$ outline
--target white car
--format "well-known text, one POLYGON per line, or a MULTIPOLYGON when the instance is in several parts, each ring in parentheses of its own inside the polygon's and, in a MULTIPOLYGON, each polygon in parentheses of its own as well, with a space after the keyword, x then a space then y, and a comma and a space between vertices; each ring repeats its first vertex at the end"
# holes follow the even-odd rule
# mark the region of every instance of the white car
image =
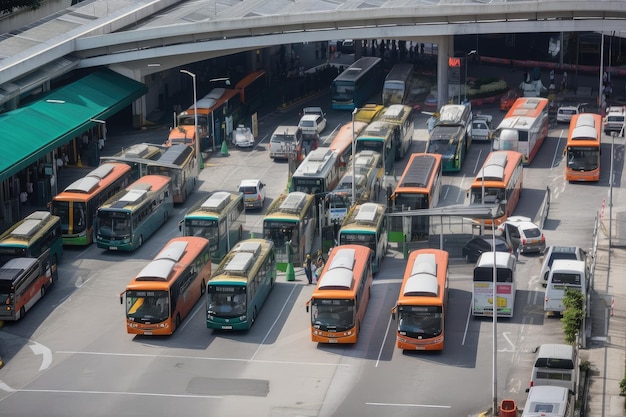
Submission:
POLYGON ((559 107, 557 111, 556 121, 560 123, 569 123, 574 115, 584 112, 584 106, 586 103, 582 104, 566 105, 559 107))
POLYGON ((298 126, 302 131, 304 133, 310 133, 308 132, 317 133, 321 133, 325 128, 327 123, 324 115, 316 114, 304 114, 301 118, 299 122, 298 126))
POLYGON ((544 253, 544 258, 540 274, 540 277, 543 277, 543 280, 547 282, 551 266, 555 260, 559 259, 562 260, 572 260, 585 261, 587 258, 587 252, 579 247, 569 246, 549 246, 544 253))
POLYGON ((232 132, 232 143, 237 147, 252 147, 255 143, 255 139, 252 133, 250 128, 240 125, 232 132))
POLYGON ((245 208, 255 208, 262 209, 264 206, 266 193, 265 190, 265 184, 258 179, 246 179, 241 181, 238 188, 239 192, 244 193, 244 202, 245 208))
POLYGON ((503 223, 498 228, 498 232, 513 248, 521 253, 535 252, 544 253, 546 246, 546 242, 545 237, 540 227, 533 223, 530 218, 521 216, 511 216, 503 223))

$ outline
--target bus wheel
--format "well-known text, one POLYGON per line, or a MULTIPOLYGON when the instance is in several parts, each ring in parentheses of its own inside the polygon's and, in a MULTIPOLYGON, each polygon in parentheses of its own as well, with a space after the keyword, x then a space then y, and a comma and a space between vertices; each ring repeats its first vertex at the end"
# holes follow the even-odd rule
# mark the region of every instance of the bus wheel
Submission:
POLYGON ((238 231, 238 241, 242 240, 243 234, 243 229, 241 225, 240 224, 238 231))
POLYGON ((58 274, 58 259, 56 254, 52 256, 51 271, 51 280, 50 284, 52 284, 57 280, 58 274))
POLYGON ((201 283, 201 295, 204 295, 206 290, 206 285, 204 279, 203 279, 201 283))
POLYGON ((141 235, 139 236, 138 247, 141 247, 143 244, 143 236, 141 235))
POLYGON ((257 315, 257 310, 256 305, 253 312, 252 321, 251 323, 254 323, 256 321, 257 315))
POLYGON ((19 313, 19 319, 21 319, 25 316, 26 312, 26 310, 24 306, 22 306, 19 313))
POLYGON ((164 223, 167 222, 169 214, 167 211, 165 211, 164 216, 164 223))
POLYGON ((40 291, 40 295, 42 299, 43 298, 45 294, 46 290, 46 287, 44 286, 42 286, 40 291))
POLYGON ((173 330, 179 329, 178 328, 180 325, 181 321, 180 314, 177 314, 175 320, 175 328, 173 330))

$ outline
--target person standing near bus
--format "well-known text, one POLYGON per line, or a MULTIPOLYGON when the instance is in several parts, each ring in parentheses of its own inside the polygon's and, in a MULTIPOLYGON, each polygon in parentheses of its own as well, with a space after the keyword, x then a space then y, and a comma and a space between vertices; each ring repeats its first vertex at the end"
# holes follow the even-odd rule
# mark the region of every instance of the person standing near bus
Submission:
POLYGON ((311 255, 307 253, 306 258, 304 270, 307 278, 308 284, 312 284, 312 262, 311 255))

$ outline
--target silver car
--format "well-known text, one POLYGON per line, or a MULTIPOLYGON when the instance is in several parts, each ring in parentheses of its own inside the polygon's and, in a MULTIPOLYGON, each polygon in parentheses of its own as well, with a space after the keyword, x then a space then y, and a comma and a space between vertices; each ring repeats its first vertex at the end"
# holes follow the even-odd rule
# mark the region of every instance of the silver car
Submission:
POLYGON ((540 274, 543 280, 547 282, 551 267, 554 261, 558 259, 586 261, 587 257, 587 252, 579 247, 569 246, 551 246, 546 248, 540 274))

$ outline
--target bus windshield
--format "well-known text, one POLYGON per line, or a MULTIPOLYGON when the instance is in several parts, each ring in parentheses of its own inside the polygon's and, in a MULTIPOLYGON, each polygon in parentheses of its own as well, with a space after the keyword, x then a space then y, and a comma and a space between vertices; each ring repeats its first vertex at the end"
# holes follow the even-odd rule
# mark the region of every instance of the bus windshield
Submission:
POLYGON ((371 249, 374 251, 376 250, 377 238, 375 234, 353 233, 345 232, 345 231, 340 234, 340 244, 357 244, 369 247, 371 249))
POLYGON ((314 327, 323 331, 345 331, 354 327, 354 321, 355 313, 353 300, 325 299, 314 299, 312 302, 312 323, 314 327))
POLYGON ((98 234, 106 238, 121 238, 130 237, 131 233, 131 214, 128 212, 121 212, 115 211, 99 210, 97 220, 98 234))
MULTIPOLYGON (((497 187, 485 187, 484 192, 485 201, 483 202, 486 204, 494 204, 500 202, 504 200, 504 189, 497 187)), ((470 204, 479 204, 483 203, 482 200, 483 192, 481 188, 472 188, 470 198, 470 204)))
POLYGON ((207 219, 191 219, 187 218, 189 219, 185 219, 185 236, 192 236, 203 237, 209 240, 211 245, 213 243, 213 239, 217 239, 218 235, 218 224, 217 220, 207 219))
POLYGON ((63 234, 69 233, 70 228, 69 219, 73 218, 73 227, 72 229, 74 233, 80 233, 85 231, 87 227, 87 223, 85 218, 86 208, 86 204, 83 202, 74 201, 72 210, 70 207, 70 202, 53 200, 52 205, 52 214, 58 216, 62 219, 61 228, 63 234), (70 210, 74 211, 72 216, 70 216, 70 210))
POLYGON ((298 223, 294 222, 284 222, 266 221, 264 225, 265 233, 264 238, 273 241, 277 247, 276 249, 280 250, 281 245, 283 245, 287 242, 299 242, 298 229, 298 223))
POLYGON ((578 147, 574 148, 567 149, 567 167, 574 170, 595 170, 599 165, 599 160, 598 156, 599 152, 599 148, 583 147, 578 147))
POLYGON ((427 194, 420 194, 402 193, 396 195, 395 201, 394 203, 396 207, 405 207, 414 210, 421 209, 425 209, 429 208, 429 199, 427 194))
MULTIPOLYGON (((378 153, 383 154, 384 147, 384 143, 381 139, 380 141, 376 140, 357 140, 356 145, 356 153, 367 150, 373 151, 378 153)), ((381 166, 382 162, 383 161, 379 161, 379 166, 381 166)))
POLYGON ((246 314, 247 307, 246 302, 246 288, 242 286, 213 285, 209 285, 208 290, 208 298, 207 315, 218 315, 223 318, 236 317, 246 314))
POLYGON ((428 144, 428 148, 427 153, 433 153, 442 155, 443 158, 448 159, 454 158, 459 142, 459 137, 451 137, 449 138, 435 139, 431 139, 428 144))
POLYGON ((443 315, 441 306, 398 306, 398 313, 399 319, 398 332, 403 335, 414 338, 432 338, 438 336, 442 333, 442 319, 443 315))
POLYGON ((166 291, 127 291, 127 316, 129 320, 141 323, 152 323, 165 321, 169 315, 168 295, 166 291))

